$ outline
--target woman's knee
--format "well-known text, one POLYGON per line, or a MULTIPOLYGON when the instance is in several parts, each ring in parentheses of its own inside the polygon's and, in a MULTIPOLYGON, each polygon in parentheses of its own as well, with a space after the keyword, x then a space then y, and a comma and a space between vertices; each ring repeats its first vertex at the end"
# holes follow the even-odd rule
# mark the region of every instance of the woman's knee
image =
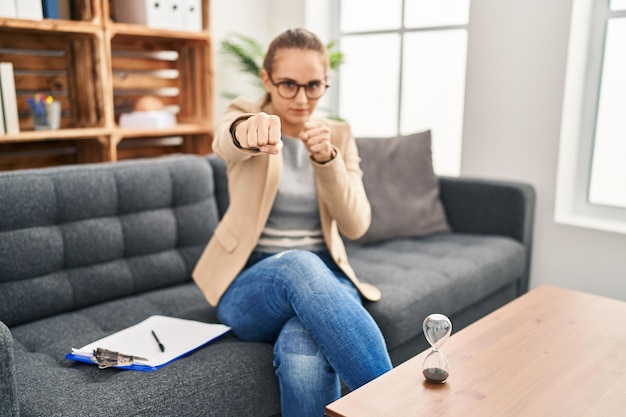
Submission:
POLYGON ((325 265, 321 258, 319 256, 312 252, 304 250, 288 250, 275 255, 275 259, 280 262, 286 264, 294 266, 302 266, 308 269, 313 268, 324 267, 325 265))
POLYGON ((320 292, 324 292, 338 283, 334 274, 316 254, 307 251, 299 250, 290 250, 273 256, 267 259, 268 263, 263 265, 273 278, 278 283, 284 288, 288 290, 290 294, 310 294, 320 292))
POLYGON ((282 267, 286 269, 290 278, 302 278, 308 280, 319 278, 325 279, 331 277, 335 278, 333 273, 319 256, 312 252, 301 250, 290 250, 276 255, 276 260, 280 265, 282 267))

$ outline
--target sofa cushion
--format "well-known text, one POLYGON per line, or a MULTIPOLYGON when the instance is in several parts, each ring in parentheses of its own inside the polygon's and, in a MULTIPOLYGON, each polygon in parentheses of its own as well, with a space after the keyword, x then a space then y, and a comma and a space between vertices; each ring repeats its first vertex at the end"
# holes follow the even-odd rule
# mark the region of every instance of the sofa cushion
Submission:
POLYGON ((526 254, 524 246, 519 242, 508 237, 457 233, 443 233, 426 237, 397 239, 368 246, 348 244, 347 249, 350 262, 360 280, 373 284, 382 291, 382 300, 365 304, 380 327, 391 350, 420 334, 424 318, 431 313, 442 313, 450 317, 521 278, 525 271, 526 254))
POLYGON ((430 130, 410 135, 387 138, 358 138, 357 142, 363 174, 364 186, 372 208, 372 219, 369 231, 355 242, 365 244, 401 237, 426 235, 438 232, 445 232, 450 230, 446 220, 444 211, 439 196, 439 185, 432 166, 430 130))
POLYGON ((0 179, 0 200, 13 202, 0 206, 0 320, 11 326, 105 301, 191 280, 191 271, 218 222, 218 214, 210 165, 203 158, 195 156, 174 156, 155 159, 81 165, 4 173, 0 179))
POLYGON ((22 415, 54 417, 97 415, 103 417, 126 415, 139 416, 233 417, 274 415, 280 412, 279 392, 277 379, 274 374, 272 345, 261 343, 241 343, 230 334, 208 345, 153 372, 146 372, 112 369, 99 370, 97 366, 64 359, 72 347, 80 347, 141 321, 154 314, 211 322, 217 322, 215 311, 206 301, 199 289, 192 282, 176 286, 152 291, 17 326, 12 328, 16 355, 16 372, 22 415), (80 398, 79 402, 66 400, 72 397, 80 398))

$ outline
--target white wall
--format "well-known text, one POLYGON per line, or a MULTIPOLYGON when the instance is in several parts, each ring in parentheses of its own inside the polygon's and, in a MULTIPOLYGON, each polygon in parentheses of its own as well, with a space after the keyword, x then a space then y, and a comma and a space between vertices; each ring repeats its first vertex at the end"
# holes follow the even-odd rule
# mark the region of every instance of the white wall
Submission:
POLYGON ((210 5, 210 28, 213 42, 214 80, 214 121, 219 121, 230 99, 223 96, 224 93, 237 94, 253 97, 259 94, 249 76, 241 74, 237 66, 230 62, 221 52, 220 42, 230 33, 239 33, 247 36, 251 36, 261 42, 267 43, 271 38, 269 23, 269 13, 266 1, 242 0, 211 0, 210 5))
POLYGON ((547 283, 581 290, 626 300, 626 235, 616 234, 556 224, 553 219, 561 116, 572 0, 527 0, 523 1, 471 0, 467 87, 465 109, 462 166, 461 175, 521 180, 535 185, 537 195, 537 204, 531 286, 547 283))
MULTIPOLYGON (((565 70, 572 0, 471 0, 467 85, 461 175, 520 180, 535 185, 537 200, 531 287, 547 283, 626 300, 626 235, 615 234, 556 224, 553 219, 556 176, 565 70)), ((211 5, 212 31, 217 43, 229 31, 242 32, 267 42, 280 31, 288 27, 305 25, 315 31, 328 26, 328 22, 312 23, 310 9, 315 2, 310 0, 212 0, 211 5)), ((216 55, 215 63, 216 83, 216 115, 220 116, 227 102, 218 95, 220 91, 242 90, 245 85, 234 69, 216 55)))
POLYGON ((223 93, 239 94, 254 98, 262 96, 262 90, 257 89, 249 76, 241 74, 237 67, 222 54, 219 43, 230 33, 240 33, 254 38, 266 47, 275 36, 288 28, 305 25, 304 0, 212 0, 210 3, 211 33, 214 40, 215 108, 214 114, 215 120, 219 120, 230 100, 224 97, 223 93))

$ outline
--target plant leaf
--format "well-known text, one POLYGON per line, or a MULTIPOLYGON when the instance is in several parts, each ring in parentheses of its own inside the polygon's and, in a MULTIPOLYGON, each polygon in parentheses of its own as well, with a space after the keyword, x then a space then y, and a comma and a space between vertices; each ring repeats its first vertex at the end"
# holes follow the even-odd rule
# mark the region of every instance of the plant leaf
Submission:
POLYGON ((244 35, 232 33, 221 41, 222 53, 236 63, 242 71, 255 77, 259 77, 261 67, 260 63, 263 57, 262 47, 254 40, 244 35))

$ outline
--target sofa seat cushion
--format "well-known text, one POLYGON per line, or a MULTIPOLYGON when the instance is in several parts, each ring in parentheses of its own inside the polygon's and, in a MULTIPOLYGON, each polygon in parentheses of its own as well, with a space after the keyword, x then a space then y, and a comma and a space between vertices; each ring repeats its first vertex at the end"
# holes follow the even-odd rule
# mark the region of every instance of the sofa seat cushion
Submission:
POLYGON ((18 389, 23 416, 81 416, 96 415, 104 417, 125 415, 142 416, 243 416, 272 415, 280 412, 278 383, 274 375, 272 345, 263 343, 243 343, 228 335, 153 372, 146 372, 112 369, 99 370, 97 366, 72 361, 64 358, 72 347, 80 347, 157 314, 209 322, 217 322, 215 311, 206 301, 197 287, 192 282, 117 300, 21 325, 11 329, 14 338, 18 389), (68 396, 75 400, 67 401, 68 396))
POLYGON ((375 246, 364 247, 352 244, 346 246, 350 262, 360 280, 376 285, 384 294, 380 301, 365 305, 381 328, 390 350, 421 334, 423 318, 432 313, 440 313, 451 316, 457 313, 519 279, 524 272, 526 259, 524 246, 520 242, 506 237, 452 233, 442 233, 426 237, 398 239, 380 243, 375 246))

